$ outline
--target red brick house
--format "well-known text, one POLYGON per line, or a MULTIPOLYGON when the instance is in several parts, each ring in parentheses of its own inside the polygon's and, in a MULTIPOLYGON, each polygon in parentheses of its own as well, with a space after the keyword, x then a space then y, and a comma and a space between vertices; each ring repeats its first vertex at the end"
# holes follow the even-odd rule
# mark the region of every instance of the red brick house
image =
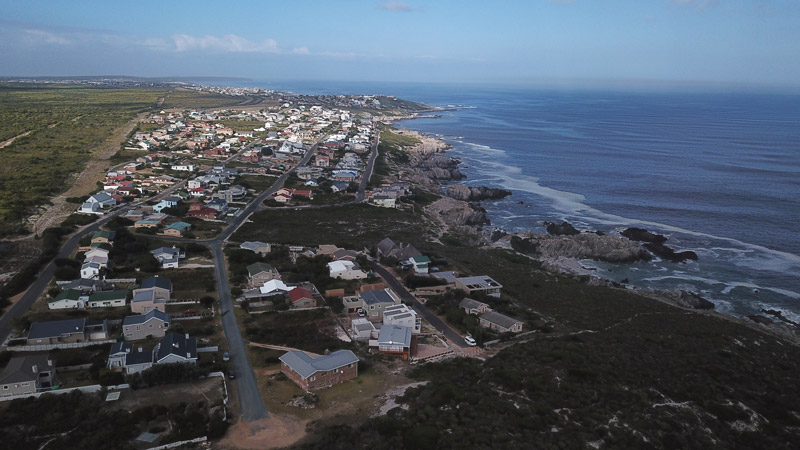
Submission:
POLYGON ((313 391, 328 387, 356 378, 358 374, 358 358, 351 350, 340 350, 323 356, 313 357, 301 351, 294 350, 288 352, 279 358, 281 362, 281 370, 289 379, 306 391, 313 391))

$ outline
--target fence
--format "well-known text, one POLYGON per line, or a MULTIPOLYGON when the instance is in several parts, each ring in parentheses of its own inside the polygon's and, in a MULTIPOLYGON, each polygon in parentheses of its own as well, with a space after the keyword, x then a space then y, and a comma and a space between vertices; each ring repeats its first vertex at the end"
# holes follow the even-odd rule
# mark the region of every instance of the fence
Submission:
MULTIPOLYGON (((54 394, 58 395, 67 393, 78 390, 84 393, 95 393, 100 391, 103 387, 100 385, 87 385, 89 386, 84 386, 45 391, 41 392, 8 396, 4 396, 0 397, 0 401, 8 401, 21 398, 36 397, 46 394, 54 394)), ((126 384, 114 386, 107 386, 107 390, 114 390, 129 389, 130 385, 126 384)))
POLYGON ((133 283, 137 282, 135 278, 119 278, 117 279, 106 279, 103 281, 110 283, 133 283))
POLYGON ((107 339, 105 340, 99 340, 86 342, 72 343, 44 344, 32 345, 10 346, 6 348, 10 351, 43 351, 56 349, 75 348, 80 348, 117 342, 112 339, 107 339))
POLYGON ((179 447, 186 444, 192 443, 207 442, 207 436, 202 436, 202 437, 176 442, 171 443, 159 446, 153 447, 148 448, 147 450, 161 450, 174 448, 179 447))
POLYGON ((197 352, 200 353, 212 352, 216 352, 219 350, 218 346, 208 346, 210 347, 205 347, 197 348, 197 352))

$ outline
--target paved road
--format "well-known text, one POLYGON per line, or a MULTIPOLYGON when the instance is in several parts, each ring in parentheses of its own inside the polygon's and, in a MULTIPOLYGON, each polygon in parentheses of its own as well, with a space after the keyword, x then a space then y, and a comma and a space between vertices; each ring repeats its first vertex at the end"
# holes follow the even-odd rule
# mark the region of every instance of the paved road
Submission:
MULTIPOLYGON (((62 246, 56 257, 45 266, 31 286, 27 290, 18 302, 13 305, 0 319, 0 342, 4 342, 11 332, 11 325, 13 320, 23 315, 43 293, 52 279, 56 268, 54 260, 58 258, 69 258, 71 254, 77 250, 79 241, 84 235, 97 231, 110 220, 131 208, 122 206, 115 211, 84 227, 80 228, 70 236, 62 246)), ((158 200, 162 199, 184 185, 184 181, 165 190, 148 200, 158 200)), ((131 205, 133 207, 137 206, 146 200, 142 200, 131 205)))
POLYGON ((361 181, 356 199, 356 202, 361 202, 364 200, 366 187, 373 173, 374 167, 378 154, 378 147, 380 139, 380 130, 376 130, 376 135, 373 144, 370 156, 361 181))
POLYGON ((370 261, 371 268, 383 278, 396 293, 404 300, 411 302, 414 309, 417 312, 438 330, 442 332, 446 337, 456 345, 463 348, 468 347, 464 340, 465 338, 451 328, 443 321, 415 298, 395 276, 387 269, 376 261, 370 261))
MULTIPOLYGON (((263 208, 262 204, 265 199, 280 189, 295 168, 292 168, 277 179, 273 186, 255 198, 230 224, 220 235, 212 239, 204 240, 159 237, 159 239, 175 242, 191 242, 207 244, 211 249, 214 260, 220 304, 223 328, 230 351, 231 359, 238 380, 237 389, 242 415, 245 420, 257 420, 267 416, 266 408, 258 391, 255 375, 249 361, 233 310, 233 304, 228 283, 224 256, 222 252, 222 245, 244 222, 252 213, 263 208)), ((42 294, 52 279, 56 268, 52 260, 45 268, 19 301, 0 318, 0 343, 10 334, 13 319, 22 316, 42 294)), ((68 257, 77 249, 80 238, 87 233, 96 231, 111 219, 148 200, 160 200, 186 184, 186 180, 165 190, 154 197, 134 203, 127 207, 123 207, 78 231, 63 245, 57 257, 62 258, 68 257)), ((298 166, 307 164, 318 146, 318 140, 301 160, 298 166)), ((250 147, 246 147, 223 162, 228 162, 250 147)))
POLYGON ((259 392, 255 376, 247 355, 244 343, 237 324, 227 278, 225 261, 221 245, 216 243, 211 245, 211 250, 215 260, 215 273, 217 280, 220 301, 221 319, 229 349, 232 365, 237 377, 237 390, 243 421, 253 421, 267 417, 267 411, 259 392))

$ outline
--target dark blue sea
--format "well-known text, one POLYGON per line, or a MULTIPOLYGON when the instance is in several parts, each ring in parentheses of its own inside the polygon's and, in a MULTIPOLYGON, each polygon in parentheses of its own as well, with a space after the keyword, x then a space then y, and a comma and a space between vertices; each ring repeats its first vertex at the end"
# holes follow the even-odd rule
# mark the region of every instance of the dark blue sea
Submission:
POLYGON ((718 310, 744 316, 765 309, 781 310, 794 320, 800 321, 800 139, 800 95, 692 90, 561 89, 460 85, 285 82, 257 85, 301 93, 386 94, 439 106, 456 106, 455 110, 443 112, 441 118, 401 121, 399 125, 442 137, 453 146, 452 155, 462 159, 468 184, 494 186, 511 190, 514 195, 500 201, 483 203, 494 225, 510 231, 532 230, 543 232, 542 221, 566 220, 580 229, 617 232, 631 225, 668 235, 668 245, 678 250, 691 250, 699 254, 698 262, 674 263, 659 260, 629 264, 612 264, 584 261, 585 266, 595 267, 598 276, 617 281, 627 279, 638 288, 693 290, 714 302, 718 310))

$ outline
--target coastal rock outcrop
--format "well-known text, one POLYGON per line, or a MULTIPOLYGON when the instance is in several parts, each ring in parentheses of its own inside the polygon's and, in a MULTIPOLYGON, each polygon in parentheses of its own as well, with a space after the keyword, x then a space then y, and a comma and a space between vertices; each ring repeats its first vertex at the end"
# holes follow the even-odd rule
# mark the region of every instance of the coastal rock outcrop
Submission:
POLYGON ((667 239, 665 236, 653 233, 641 228, 634 227, 630 227, 619 233, 623 236, 627 238, 635 241, 653 243, 663 243, 667 241, 667 239))
POLYGON ((625 263, 651 259, 651 255, 636 243, 625 238, 611 235, 600 235, 592 233, 583 233, 578 235, 566 236, 553 236, 532 234, 531 238, 537 245, 538 251, 541 256, 547 258, 554 258, 563 257, 581 259, 591 259, 619 263, 625 263))
POLYGON ((663 244, 668 240, 665 236, 650 232, 641 228, 631 227, 622 231, 621 235, 635 241, 644 242, 644 248, 660 258, 677 263, 689 260, 698 260, 697 254, 692 251, 687 251, 677 252, 672 248, 663 244))
POLYGON ((427 207, 429 211, 439 216, 446 224, 454 226, 473 226, 490 224, 486 210, 479 206, 466 202, 447 197, 443 197, 427 207))
POLYGON ((446 193, 449 197, 464 201, 471 201, 492 200, 501 199, 512 194, 511 192, 503 189, 480 186, 467 186, 459 184, 454 184, 447 186, 446 193))
POLYGON ((564 220, 561 224, 557 224, 552 222, 544 222, 543 224, 545 227, 548 234, 556 236, 572 236, 580 234, 580 231, 575 228, 569 223, 564 220))

